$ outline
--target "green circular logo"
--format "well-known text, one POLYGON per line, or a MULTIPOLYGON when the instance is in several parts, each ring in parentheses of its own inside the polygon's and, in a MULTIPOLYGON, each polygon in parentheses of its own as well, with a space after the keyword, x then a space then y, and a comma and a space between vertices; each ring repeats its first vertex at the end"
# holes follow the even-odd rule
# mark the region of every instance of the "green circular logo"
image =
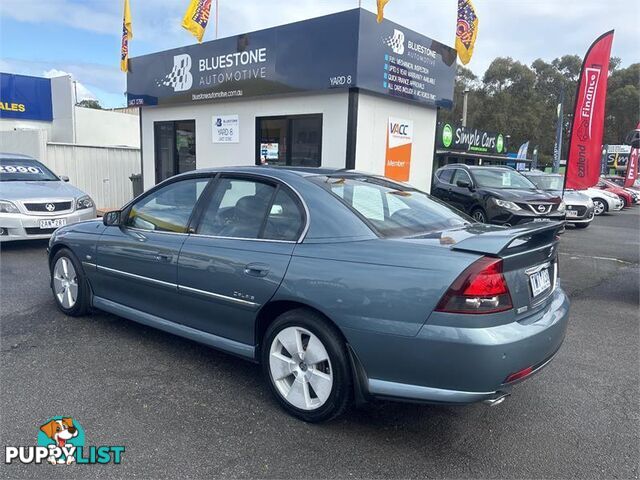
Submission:
POLYGON ((452 143, 453 139, 453 130, 450 124, 445 124, 442 131, 442 140, 443 146, 448 148, 452 143))
POLYGON ((498 134, 496 142, 496 150, 499 154, 500 153, 503 151, 504 147, 504 139, 502 134, 498 134))

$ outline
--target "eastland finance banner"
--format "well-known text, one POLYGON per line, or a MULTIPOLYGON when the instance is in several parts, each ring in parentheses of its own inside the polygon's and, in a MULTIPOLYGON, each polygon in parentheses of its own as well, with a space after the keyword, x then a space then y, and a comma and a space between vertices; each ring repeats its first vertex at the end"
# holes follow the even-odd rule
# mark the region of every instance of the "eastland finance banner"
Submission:
POLYGON ((374 14, 359 8, 322 17, 130 59, 127 80, 128 103, 132 106, 196 102, 238 97, 253 97, 262 95, 326 90, 340 88, 359 88, 431 106, 451 108, 452 104, 456 54, 454 49, 387 20, 378 25, 374 14))
POLYGON ((568 154, 568 159, 565 180, 565 188, 580 190, 588 188, 598 183, 601 169, 602 144, 606 95, 610 54, 613 38, 613 30, 601 36, 592 44, 587 53, 584 60, 577 90, 568 154))

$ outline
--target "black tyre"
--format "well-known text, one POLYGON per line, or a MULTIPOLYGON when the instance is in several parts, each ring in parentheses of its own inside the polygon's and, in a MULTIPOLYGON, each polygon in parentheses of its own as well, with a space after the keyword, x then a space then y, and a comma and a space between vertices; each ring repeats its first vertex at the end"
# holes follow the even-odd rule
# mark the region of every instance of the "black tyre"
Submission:
POLYGON ((50 265, 51 277, 51 286, 55 302, 59 309, 68 316, 81 316, 87 313, 89 308, 90 296, 90 289, 80 263, 72 252, 67 249, 60 249, 53 258, 50 265))
POLYGON ((593 199, 594 207, 594 212, 596 216, 598 216, 608 211, 608 206, 607 202, 602 199, 598 198, 594 198, 596 199, 593 199))
POLYGON ((574 224, 575 229, 576 228, 583 229, 588 228, 591 222, 588 223, 580 223, 574 224))
POLYGON ((471 216, 477 221, 481 223, 487 223, 487 218, 486 214, 483 209, 479 208, 477 208, 472 212, 471 216))
POLYGON ((349 404, 352 390, 348 356, 346 345, 339 333, 324 317, 312 311, 304 309, 297 309, 283 313, 269 327, 262 342, 261 357, 263 373, 271 391, 284 409, 292 415, 306 422, 320 422, 329 420, 343 413, 349 404))

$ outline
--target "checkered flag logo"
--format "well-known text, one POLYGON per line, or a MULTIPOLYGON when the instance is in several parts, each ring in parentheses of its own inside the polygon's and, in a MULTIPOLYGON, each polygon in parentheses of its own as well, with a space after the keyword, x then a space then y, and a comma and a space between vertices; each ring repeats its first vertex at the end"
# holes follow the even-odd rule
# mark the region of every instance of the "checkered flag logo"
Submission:
POLYGON ((189 54, 174 55, 174 64, 171 72, 158 82, 158 86, 162 85, 172 87, 174 91, 185 91, 191 88, 193 81, 193 77, 190 71, 192 63, 191 58, 189 54))
POLYGON ((393 35, 388 37, 383 38, 383 42, 392 49, 393 52, 398 55, 402 55, 405 49, 404 44, 405 37, 403 32, 395 28, 393 35))

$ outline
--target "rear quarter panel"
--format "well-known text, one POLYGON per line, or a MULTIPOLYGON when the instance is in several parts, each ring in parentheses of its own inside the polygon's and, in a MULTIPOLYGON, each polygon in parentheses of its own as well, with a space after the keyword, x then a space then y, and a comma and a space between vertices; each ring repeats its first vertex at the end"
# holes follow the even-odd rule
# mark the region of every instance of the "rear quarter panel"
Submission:
POLYGON ((377 240, 312 244, 301 244, 296 247, 284 280, 273 300, 292 300, 305 303, 324 313, 348 336, 347 331, 369 331, 404 336, 416 335, 447 288, 464 269, 478 257, 477 255, 451 251, 446 248, 415 245, 389 240, 377 240))

